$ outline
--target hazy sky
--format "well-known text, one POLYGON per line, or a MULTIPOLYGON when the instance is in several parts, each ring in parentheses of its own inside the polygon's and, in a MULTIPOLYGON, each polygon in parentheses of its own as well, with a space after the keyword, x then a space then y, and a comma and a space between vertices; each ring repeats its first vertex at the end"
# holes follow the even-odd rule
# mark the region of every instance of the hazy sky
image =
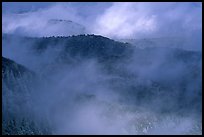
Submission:
MULTIPOLYGON (((201 95, 202 87, 201 83, 202 65, 199 53, 195 53, 166 48, 167 49, 159 48, 143 50, 135 48, 131 56, 121 53, 124 58, 120 58, 119 54, 122 47, 114 49, 110 44, 113 42, 108 40, 99 40, 96 46, 92 49, 85 47, 84 40, 88 40, 92 37, 81 38, 76 38, 77 46, 77 50, 74 48, 69 48, 69 42, 75 41, 75 39, 69 39, 61 41, 53 38, 48 42, 42 43, 46 48, 38 52, 40 39, 33 40, 21 39, 14 37, 9 37, 9 39, 3 39, 2 53, 4 57, 9 58, 35 72, 36 83, 28 79, 14 79, 13 73, 9 73, 11 77, 12 85, 16 85, 25 90, 26 94, 19 94, 19 92, 11 92, 9 83, 8 87, 3 81, 4 103, 13 107, 4 107, 18 116, 15 110, 20 110, 20 116, 25 112, 29 119, 36 121, 34 115, 40 120, 38 128, 44 125, 51 124, 52 134, 140 134, 143 132, 146 134, 187 134, 196 129, 199 135, 202 132, 201 119, 201 95), (18 102, 22 102, 25 96, 28 97, 33 111, 29 111, 26 107, 18 107, 18 102), (104 45, 105 49, 101 52, 106 54, 93 56, 82 56, 93 52, 98 51, 97 45, 104 45), (34 89, 31 95, 26 91, 32 87, 25 85, 24 82, 28 83, 32 82, 34 89), (43 123, 43 120, 48 120, 48 123, 43 123), (97 58, 105 60, 99 62, 97 58), (108 58, 113 55, 115 58, 108 58), (83 48, 78 51, 78 47, 83 48)), ((3 3, 2 26, 2 32, 6 33, 29 36, 47 36, 59 34, 59 31, 65 35, 72 29, 74 25, 68 29, 66 23, 58 23, 58 25, 49 24, 50 19, 58 19, 69 20, 82 25, 86 28, 86 33, 97 34, 111 38, 121 39, 138 38, 144 38, 167 37, 185 37, 188 41, 184 44, 189 44, 193 48, 202 48, 202 7, 201 3, 153 3, 149 2, 105 3, 94 3, 90 2, 84 3, 37 3, 33 2, 25 3, 3 3)), ((80 32, 80 29, 74 28, 80 32)))
POLYGON ((16 32, 16 28, 17 29, 33 30, 31 32, 41 31, 43 27, 42 23, 50 19, 64 19, 71 20, 80 24, 86 27, 88 33, 92 33, 101 35, 113 38, 131 38, 164 37, 186 36, 190 37, 195 36, 201 37, 202 29, 202 4, 197 2, 164 2, 166 3, 158 2, 89 2, 54 2, 28 2, 30 3, 22 2, 11 2, 7 3, 3 2, 3 32, 10 33, 16 32), (11 14, 13 13, 25 13, 20 16, 11 14))

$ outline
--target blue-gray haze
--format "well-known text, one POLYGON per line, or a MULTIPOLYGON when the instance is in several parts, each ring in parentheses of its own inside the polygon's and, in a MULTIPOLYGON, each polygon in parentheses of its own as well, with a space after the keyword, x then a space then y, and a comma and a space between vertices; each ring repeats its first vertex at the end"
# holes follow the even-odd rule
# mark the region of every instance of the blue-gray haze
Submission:
POLYGON ((153 3, 149 2, 112 2, 108 3, 102 2, 74 2, 70 3, 62 2, 45 2, 41 3, 35 2, 2 2, 2 9, 2 110, 3 114, 2 125, 2 134, 137 134, 202 134, 202 58, 202 4, 198 2, 171 2, 167 3, 157 2, 153 3))

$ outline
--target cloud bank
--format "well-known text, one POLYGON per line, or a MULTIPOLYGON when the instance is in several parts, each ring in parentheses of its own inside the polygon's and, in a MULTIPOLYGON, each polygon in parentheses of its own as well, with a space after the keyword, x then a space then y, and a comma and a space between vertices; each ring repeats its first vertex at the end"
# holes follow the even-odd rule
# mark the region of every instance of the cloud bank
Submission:
MULTIPOLYGON (((31 33, 35 33, 35 36, 38 36, 40 32, 46 25, 47 20, 52 19, 59 19, 70 20, 85 26, 86 30, 86 33, 91 33, 98 34, 109 37, 114 38, 139 38, 171 36, 171 37, 180 36, 188 36, 201 35, 202 23, 202 7, 201 3, 179 2, 171 3, 153 2, 155 3, 147 2, 130 2, 122 3, 118 2, 112 3, 105 3, 101 2, 91 3, 80 3, 53 3, 48 6, 44 6, 34 11, 28 11, 22 14, 15 14, 7 12, 3 15, 3 33, 12 33, 16 32, 20 28, 31 33)), ((52 31, 44 34, 41 35, 55 35, 52 31)))
MULTIPOLYGON (((34 103, 30 113, 35 116, 37 123, 37 127, 40 127, 42 119, 48 120, 44 123, 52 127, 50 134, 201 134, 202 130, 201 125, 201 105, 201 95, 202 91, 201 76, 201 57, 199 52, 191 52, 174 49, 165 49, 161 48, 147 49, 135 49, 131 58, 125 61, 120 60, 119 62, 113 64, 109 61, 107 69, 113 65, 113 72, 107 73, 106 68, 104 71, 104 64, 99 62, 95 57, 87 59, 86 57, 74 56, 63 57, 64 52, 68 54, 65 47, 71 46, 62 42, 63 38, 40 38, 42 39, 53 40, 62 39, 57 42, 52 44, 46 42, 39 47, 39 43, 36 43, 30 39, 19 39, 19 37, 9 37, 8 39, 4 38, 3 41, 4 48, 2 54, 6 57, 11 59, 33 71, 40 77, 30 97, 34 103), (46 50, 35 50, 44 46, 46 50), (70 63, 63 63, 68 61, 70 63)), ((80 42, 78 45, 83 50, 84 44, 83 37, 78 36, 80 42)), ((20 101, 23 96, 17 96, 20 101)), ((25 109, 26 115, 28 114, 28 109, 25 109)), ((29 115, 29 119, 34 118, 29 115)), ((78 49, 72 52, 78 52, 78 49)), ((109 43, 106 48, 109 48, 109 43)), ((11 106, 15 107, 12 103, 11 106)), ((112 54, 116 51, 115 49, 112 54)))
MULTIPOLYGON (((189 116, 180 117, 175 114, 161 115, 153 111, 130 106, 129 101, 135 102, 135 99, 129 98, 125 98, 124 93, 120 93, 120 89, 126 88, 127 85, 135 85, 136 82, 143 82, 143 80, 133 81, 126 83, 123 81, 119 81, 122 86, 117 89, 110 87, 109 82, 116 79, 114 75, 108 76, 101 71, 99 64, 94 60, 89 60, 75 67, 61 64, 50 66, 52 62, 59 54, 63 49, 57 49, 49 48, 45 53, 40 56, 32 53, 27 45, 32 45, 34 44, 16 39, 12 39, 9 44, 4 43, 4 47, 3 55, 12 59, 24 65, 37 73, 46 75, 49 80, 44 86, 40 87, 39 93, 35 93, 34 99, 37 104, 35 110, 39 118, 44 117, 50 119, 54 129, 53 134, 184 134, 194 128, 194 118, 200 122, 200 116, 199 118, 193 114, 189 116), (128 102, 122 103, 124 100, 128 102), (85 123, 89 123, 88 127, 85 123), (48 97, 50 99, 44 100, 48 97)), ((105 36, 116 39, 133 39, 163 37, 185 37, 190 47, 202 49, 202 7, 201 3, 147 3, 137 2, 116 3, 53 3, 29 10, 29 7, 23 12, 16 9, 11 12, 7 11, 2 14, 2 32, 12 34, 36 37, 66 35, 75 35, 85 33, 91 33, 105 36)), ((169 60, 165 58, 168 53, 160 50, 154 54, 146 53, 141 55, 136 52, 133 58, 126 67, 127 71, 137 75, 142 78, 157 80, 164 85, 169 83, 178 84, 176 81, 182 81, 181 77, 189 75, 188 71, 184 71, 189 67, 179 62, 173 66, 164 63, 169 60), (148 65, 143 64, 149 61, 147 57, 154 63, 148 65)), ((194 101, 193 99, 200 95, 198 92, 200 87, 195 88, 196 83, 200 85, 200 77, 188 85, 185 96, 183 96, 183 100, 194 101), (194 90, 198 91, 192 93, 194 90)), ((166 107, 161 104, 170 98, 156 99, 152 104, 145 104, 143 108, 148 108, 162 109, 166 107)), ((172 108, 176 105, 175 101, 170 100, 167 106, 172 108)), ((152 84, 150 81, 146 81, 142 84, 152 84)), ((60 43, 57 47, 63 46, 60 43)), ((196 73, 194 69, 191 71, 196 73)))
POLYGON ((115 3, 96 19, 96 27, 95 31, 108 36, 112 36, 125 38, 146 37, 174 36, 189 35, 188 33, 194 33, 198 31, 201 31, 202 27, 202 8, 200 3, 156 3, 158 2, 152 3, 143 3, 141 2, 137 3, 115 3))

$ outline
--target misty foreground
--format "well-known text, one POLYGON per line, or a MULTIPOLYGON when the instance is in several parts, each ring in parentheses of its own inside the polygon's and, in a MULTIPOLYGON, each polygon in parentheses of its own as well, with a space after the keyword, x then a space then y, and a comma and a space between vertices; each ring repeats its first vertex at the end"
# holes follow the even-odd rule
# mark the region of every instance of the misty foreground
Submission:
POLYGON ((154 47, 141 49, 127 43, 121 43, 101 36, 91 35, 83 35, 68 37, 59 37, 39 38, 19 37, 12 35, 3 35, 2 80, 2 113, 3 111, 2 130, 3 134, 202 134, 201 116, 202 114, 202 86, 201 81, 202 77, 202 54, 198 51, 189 51, 176 48, 158 47, 154 47))

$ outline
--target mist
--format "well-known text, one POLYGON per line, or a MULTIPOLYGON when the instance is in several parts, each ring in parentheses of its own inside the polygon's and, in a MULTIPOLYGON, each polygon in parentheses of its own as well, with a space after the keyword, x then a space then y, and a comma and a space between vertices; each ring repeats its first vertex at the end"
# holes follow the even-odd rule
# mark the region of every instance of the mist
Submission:
POLYGON ((29 3, 15 4, 3 3, 3 12, 2 17, 3 33, 40 37, 47 36, 66 36, 82 34, 96 34, 112 38, 113 39, 131 39, 152 38, 175 37, 184 38, 185 40, 186 49, 191 49, 202 50, 202 5, 198 2, 171 2, 167 3, 157 2, 153 3, 149 2, 127 2, 123 3, 117 2, 113 3, 97 2, 85 3, 81 2, 77 3, 71 2, 66 3, 60 2, 58 3, 39 3, 27 4, 29 3), (74 22, 68 24, 57 23, 57 25, 53 25, 48 22, 53 19, 60 20, 69 20, 74 22), (80 23, 81 26, 73 29, 72 26, 80 23), (28 9, 21 13, 20 7, 28 9), (30 11, 28 7, 32 7, 30 11))
POLYGON ((24 104, 30 104, 20 109, 14 103, 25 99, 25 93, 21 94, 12 89, 7 89, 6 81, 2 77, 3 87, 3 120, 9 119, 8 114, 14 117, 19 121, 24 117, 29 120, 33 120, 36 126, 40 129, 47 128, 46 134, 62 135, 73 134, 132 134, 139 135, 148 134, 152 135, 165 134, 165 135, 202 134, 202 63, 202 44, 202 17, 202 8, 201 3, 51 3, 33 7, 32 11, 25 8, 25 11, 19 11, 19 5, 14 3, 14 8, 10 9, 3 8, 2 21, 2 56, 11 60, 27 69, 26 71, 32 72, 35 78, 28 78, 22 74, 22 77, 8 79, 12 82, 17 80, 16 86, 29 87, 26 91, 29 93, 24 104), (115 40, 125 39, 162 38, 164 37, 184 37, 185 41, 182 49, 169 46, 165 47, 156 46, 152 47, 138 48, 137 44, 118 42, 115 40), (52 25, 51 29, 47 22, 52 19, 63 20, 70 20, 74 25, 79 24, 80 26, 76 28, 77 32, 70 30, 68 32, 62 31, 64 26, 52 25), (26 85, 23 81, 31 81, 30 85, 26 85), (9 98, 15 98, 8 103, 9 98), (81 25, 85 28, 81 31, 81 25))

